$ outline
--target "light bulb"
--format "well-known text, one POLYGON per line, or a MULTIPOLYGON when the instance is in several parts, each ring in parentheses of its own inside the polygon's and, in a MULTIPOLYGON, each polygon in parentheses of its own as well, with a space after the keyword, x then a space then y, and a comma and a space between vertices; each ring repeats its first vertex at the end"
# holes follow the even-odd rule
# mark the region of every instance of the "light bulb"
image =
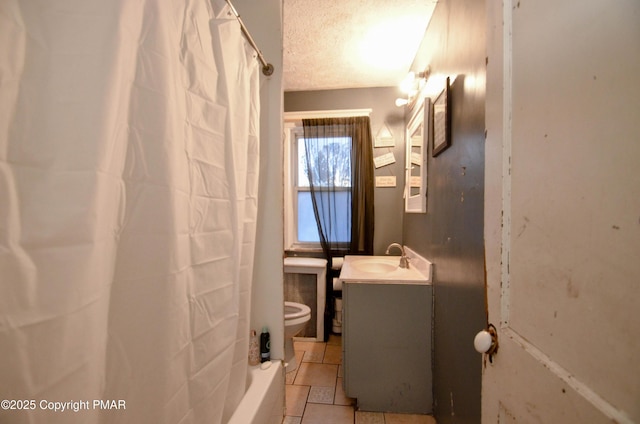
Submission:
POLYGON ((403 92, 408 94, 412 91, 415 90, 415 73, 413 72, 409 72, 405 78, 404 78, 400 84, 400 88, 403 92))

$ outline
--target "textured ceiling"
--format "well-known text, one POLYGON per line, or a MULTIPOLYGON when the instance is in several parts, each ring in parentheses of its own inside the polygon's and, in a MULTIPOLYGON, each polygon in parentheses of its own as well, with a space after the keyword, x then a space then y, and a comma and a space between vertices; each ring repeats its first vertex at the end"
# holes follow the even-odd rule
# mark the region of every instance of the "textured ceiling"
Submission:
POLYGON ((408 72, 427 27, 437 0, 284 0, 283 12, 284 16, 284 49, 283 66, 285 91, 317 90, 347 88, 396 86, 408 72))

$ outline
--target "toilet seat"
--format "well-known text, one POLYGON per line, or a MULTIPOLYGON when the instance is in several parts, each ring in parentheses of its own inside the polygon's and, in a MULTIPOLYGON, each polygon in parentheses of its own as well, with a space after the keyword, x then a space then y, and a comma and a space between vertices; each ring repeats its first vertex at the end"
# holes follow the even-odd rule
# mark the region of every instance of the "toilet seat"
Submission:
POLYGON ((284 315, 285 321, 291 320, 303 317, 310 315, 311 311, 310 307, 306 305, 294 302, 285 301, 285 313, 284 315))
POLYGON ((311 318, 311 308, 304 304, 288 301, 284 301, 284 320, 285 354, 286 370, 289 372, 297 368, 297 362, 295 357, 295 353, 293 345, 293 337, 300 333, 300 332, 311 318))

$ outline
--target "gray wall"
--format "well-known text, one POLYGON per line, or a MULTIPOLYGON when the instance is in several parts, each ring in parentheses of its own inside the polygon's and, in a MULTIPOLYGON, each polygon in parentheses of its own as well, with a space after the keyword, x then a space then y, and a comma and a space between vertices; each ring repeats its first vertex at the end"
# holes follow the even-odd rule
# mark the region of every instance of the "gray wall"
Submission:
POLYGON ((404 110, 395 106, 395 99, 401 95, 396 88, 379 88, 349 89, 296 92, 284 92, 284 111, 288 112, 351 109, 372 109, 371 117, 372 134, 374 138, 385 124, 395 137, 395 148, 374 148, 374 158, 392 151, 396 159, 396 163, 376 169, 375 176, 396 176, 396 188, 376 188, 374 193, 375 203, 374 255, 383 255, 389 243, 402 241, 403 192, 404 182, 404 110))
POLYGON ((428 209, 426 214, 404 214, 403 242, 434 263, 435 324, 434 331, 434 398, 436 419, 439 424, 480 422, 481 355, 474 351, 473 340, 475 333, 486 326, 483 230, 484 172, 485 34, 485 1, 448 0, 439 2, 412 68, 419 71, 429 65, 433 74, 457 76, 451 88, 452 120, 452 145, 437 157, 428 157, 428 209))

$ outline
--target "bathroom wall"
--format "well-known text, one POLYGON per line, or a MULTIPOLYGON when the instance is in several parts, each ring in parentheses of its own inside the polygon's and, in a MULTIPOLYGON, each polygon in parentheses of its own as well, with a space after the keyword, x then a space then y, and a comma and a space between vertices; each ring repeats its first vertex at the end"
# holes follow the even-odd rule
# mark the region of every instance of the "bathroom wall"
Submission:
POLYGON ((401 95, 395 87, 367 88, 313 91, 284 92, 284 112, 323 110, 358 109, 372 109, 371 117, 372 134, 374 138, 385 125, 392 134, 395 140, 395 148, 374 148, 374 157, 392 152, 396 159, 396 163, 375 169, 375 176, 396 176, 396 187, 377 187, 374 194, 375 202, 375 217, 374 254, 379 255, 383 254, 390 243, 402 241, 403 192, 404 182, 404 110, 395 106, 395 99, 401 95))
POLYGON ((257 235, 252 296, 251 328, 259 329, 266 325, 270 329, 272 358, 284 358, 283 283, 283 221, 282 132, 282 0, 263 0, 259 2, 248 0, 233 0, 234 5, 267 61, 275 66, 274 74, 268 77, 261 75, 261 129, 260 189, 257 235))
POLYGON ((452 119, 451 146, 435 158, 428 157, 428 187, 427 214, 404 214, 403 242, 434 263, 435 324, 434 331, 434 391, 435 415, 439 424, 480 422, 481 356, 473 350, 474 334, 485 326, 483 221, 484 183, 485 25, 485 1, 444 0, 439 2, 411 69, 418 71, 429 65, 434 76, 455 76, 451 89, 452 119))

